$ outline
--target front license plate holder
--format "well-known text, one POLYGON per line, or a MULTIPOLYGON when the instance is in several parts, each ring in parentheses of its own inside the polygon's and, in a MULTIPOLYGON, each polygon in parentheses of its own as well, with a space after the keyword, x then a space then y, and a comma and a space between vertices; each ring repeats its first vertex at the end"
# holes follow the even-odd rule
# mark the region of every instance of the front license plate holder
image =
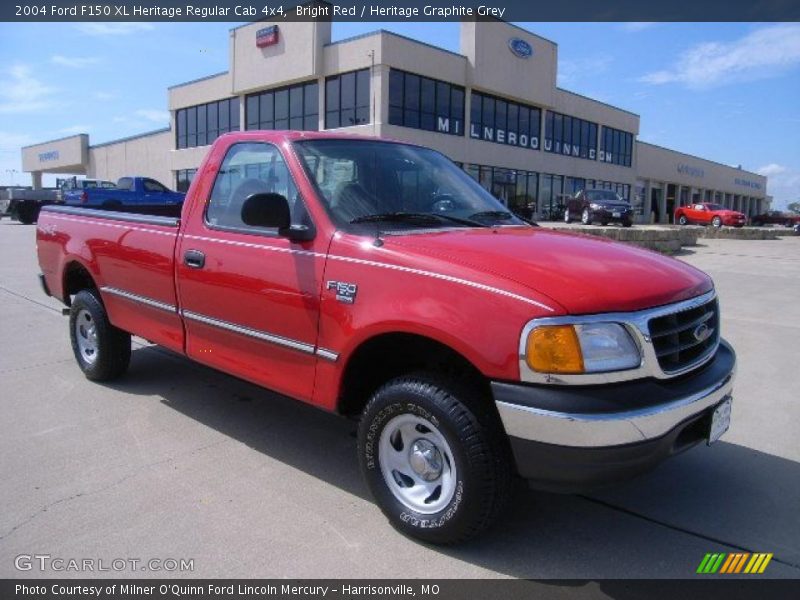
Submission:
POLYGON ((709 446, 715 442, 729 429, 731 417, 732 397, 728 396, 719 404, 715 407, 712 413, 711 418, 707 443, 709 446))
POLYGON ((621 217, 621 213, 617 211, 613 212, 612 213, 612 217, 615 218, 619 218, 621 217))

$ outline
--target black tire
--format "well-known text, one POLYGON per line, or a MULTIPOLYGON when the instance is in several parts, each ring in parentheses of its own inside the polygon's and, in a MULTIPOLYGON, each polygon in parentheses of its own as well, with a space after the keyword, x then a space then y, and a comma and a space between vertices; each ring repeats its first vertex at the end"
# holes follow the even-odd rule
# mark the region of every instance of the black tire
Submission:
POLYGON ((680 225, 684 226, 688 224, 688 221, 685 215, 681 215, 678 220, 679 225, 680 225))
POLYGON ((719 216, 715 216, 714 218, 713 216, 712 222, 711 222, 714 227, 718 229, 722 227, 722 221, 720 217, 719 216))
POLYGON ((109 322, 104 306, 94 291, 82 290, 74 297, 71 307, 69 320, 71 344, 77 363, 87 379, 95 381, 111 381, 123 375, 127 369, 131 358, 131 338, 130 334, 115 327, 109 322), (89 355, 88 351, 82 350, 80 337, 85 340, 93 338, 95 350, 89 355), (82 334, 81 327, 84 323, 93 326, 94 335, 82 334))
POLYGON ((607 226, 609 223, 609 221, 601 221, 601 225, 603 226, 607 226))
POLYGON ((587 225, 591 225, 593 222, 593 218, 591 213, 589 209, 588 208, 584 208, 582 212, 581 219, 582 224, 587 225))
POLYGON ((628 228, 632 226, 633 225, 632 221, 623 221, 622 224, 623 227, 628 228))
MULTIPOLYGON (((405 534, 433 544, 452 544, 468 540, 488 528, 497 518, 510 496, 513 464, 505 435, 496 413, 489 412, 491 405, 473 391, 448 379, 429 374, 414 374, 391 380, 374 394, 363 411, 358 433, 358 450, 362 474, 379 507, 394 527, 405 534), (439 479, 428 485, 439 485, 439 496, 434 492, 422 502, 431 500, 441 505, 436 512, 420 511, 400 499, 387 481, 382 470, 389 459, 381 455, 384 436, 397 452, 397 457, 407 457, 420 439, 412 441, 408 435, 392 436, 394 424, 404 419, 422 419, 446 442, 439 457, 439 479), (455 475, 445 484, 444 473, 455 471, 455 475)), ((409 463, 407 476, 391 470, 395 479, 394 489, 425 485, 419 472, 414 472, 409 463)), ((432 431, 425 425, 416 425, 412 437, 430 435, 432 431)))

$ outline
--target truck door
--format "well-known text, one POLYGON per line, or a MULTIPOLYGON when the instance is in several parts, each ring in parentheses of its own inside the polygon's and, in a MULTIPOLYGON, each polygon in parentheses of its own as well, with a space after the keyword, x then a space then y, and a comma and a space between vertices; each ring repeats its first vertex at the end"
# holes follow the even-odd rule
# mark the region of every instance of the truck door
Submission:
POLYGON ((167 205, 172 201, 172 205, 176 203, 173 199, 167 188, 156 180, 146 178, 142 180, 142 204, 147 207, 152 209, 155 214, 161 214, 166 212, 167 205))
POLYGON ((197 186, 198 194, 210 189, 207 200, 195 197, 176 255, 178 292, 186 329, 188 356, 203 363, 296 398, 310 400, 313 390, 320 293, 325 257, 325 243, 319 239, 306 242, 292 242, 270 229, 248 226, 241 220, 241 206, 254 193, 279 193, 289 199, 293 223, 312 225, 282 153, 274 144, 260 142, 238 142, 219 150, 221 162, 213 184, 197 186))

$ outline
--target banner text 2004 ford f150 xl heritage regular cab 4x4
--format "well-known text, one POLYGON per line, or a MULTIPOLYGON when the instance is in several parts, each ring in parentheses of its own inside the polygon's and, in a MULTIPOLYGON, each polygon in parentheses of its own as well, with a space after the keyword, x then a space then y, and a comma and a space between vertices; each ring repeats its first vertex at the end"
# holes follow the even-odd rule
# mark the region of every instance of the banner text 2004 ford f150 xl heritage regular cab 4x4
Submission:
POLYGON ((398 530, 432 543, 455 543, 480 533, 500 514, 516 474, 545 490, 571 491, 630 477, 697 443, 715 441, 728 427, 735 360, 733 349, 720 337, 720 313, 710 277, 677 260, 618 243, 544 230, 520 220, 443 155, 423 147, 362 137, 302 132, 238 132, 217 138, 190 187, 180 219, 69 207, 45 207, 36 230, 44 290, 70 307, 69 331, 77 363, 89 379, 105 381, 120 377, 129 365, 132 333, 214 368, 319 407, 359 419, 358 450, 363 475, 380 508, 398 530))

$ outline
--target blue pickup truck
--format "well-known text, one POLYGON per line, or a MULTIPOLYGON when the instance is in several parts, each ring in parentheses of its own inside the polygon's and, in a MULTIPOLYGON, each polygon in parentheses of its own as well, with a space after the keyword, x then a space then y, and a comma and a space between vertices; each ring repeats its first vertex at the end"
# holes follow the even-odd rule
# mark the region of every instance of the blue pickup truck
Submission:
POLYGON ((121 177, 115 187, 99 187, 69 190, 63 193, 63 200, 66 205, 113 210, 122 212, 143 213, 179 217, 185 194, 172 191, 154 179, 143 177, 121 177))

